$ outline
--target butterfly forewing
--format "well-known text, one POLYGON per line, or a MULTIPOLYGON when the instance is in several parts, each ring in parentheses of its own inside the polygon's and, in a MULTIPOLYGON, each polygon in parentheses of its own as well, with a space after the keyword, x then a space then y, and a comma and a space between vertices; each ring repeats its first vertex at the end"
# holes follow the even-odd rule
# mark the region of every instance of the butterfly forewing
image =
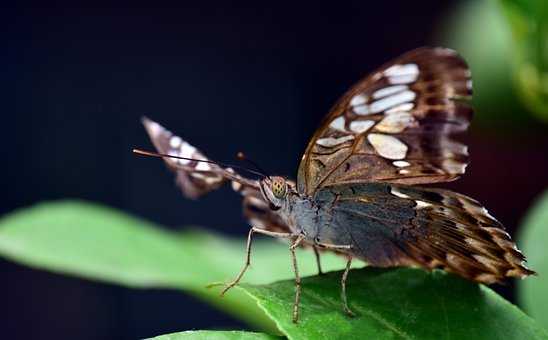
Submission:
MULTIPOLYGON (((187 197, 196 198, 220 187, 226 181, 230 179, 226 177, 227 172, 234 173, 231 169, 221 167, 215 164, 192 161, 180 159, 163 158, 169 168, 176 172, 176 181, 178 186, 187 197)), ((272 211, 260 192, 258 181, 249 180, 243 183, 231 181, 233 190, 239 193, 243 196, 242 206, 244 215, 253 226, 277 232, 288 232, 289 228, 279 215, 272 211)), ((156 122, 143 117, 143 123, 155 147, 159 153, 203 160, 209 160, 203 153, 180 137, 175 135, 156 122)), ((294 182, 289 181, 289 185, 295 187, 294 182)))
MULTIPOLYGON (((190 198, 197 198, 221 186, 225 180, 221 173, 223 169, 215 164, 206 163, 182 159, 164 158, 165 162, 169 168, 176 172, 176 183, 182 191, 184 195, 190 198)), ((152 142, 159 153, 164 154, 202 160, 208 160, 203 153, 187 142, 180 137, 173 134, 158 123, 143 117, 142 121, 149 136, 152 142)))
POLYGON ((328 115, 308 145, 299 168, 298 187, 300 192, 311 195, 321 186, 339 183, 354 183, 376 181, 409 184, 440 182, 453 180, 463 173, 469 158, 466 146, 452 139, 451 134, 466 130, 472 115, 472 109, 463 101, 471 96, 471 86, 470 73, 466 64, 454 51, 440 48, 422 48, 410 52, 384 66, 358 83, 341 98, 328 115))

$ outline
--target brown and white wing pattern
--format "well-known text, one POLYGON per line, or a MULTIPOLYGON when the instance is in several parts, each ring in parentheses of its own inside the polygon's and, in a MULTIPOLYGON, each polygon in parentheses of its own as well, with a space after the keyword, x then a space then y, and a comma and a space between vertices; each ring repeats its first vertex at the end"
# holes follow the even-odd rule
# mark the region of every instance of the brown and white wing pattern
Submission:
POLYGON ((352 245, 351 255, 362 259, 372 266, 381 267, 404 266, 418 266, 428 269, 440 269, 457 274, 470 280, 489 284, 504 281, 510 277, 522 278, 535 273, 525 265, 525 258, 500 222, 490 215, 480 203, 470 197, 447 190, 429 189, 398 184, 379 183, 334 185, 322 188, 315 197, 316 201, 328 202, 329 217, 325 219, 329 236, 328 243, 352 245), (345 232, 332 232, 341 229, 345 232))
MULTIPOLYGON (((255 227, 277 232, 290 232, 288 227, 278 214, 272 211, 260 192, 258 181, 254 180, 244 179, 229 168, 223 168, 215 164, 170 158, 164 158, 165 164, 176 173, 176 183, 186 197, 195 199, 218 188, 230 179, 233 190, 243 196, 242 206, 244 217, 255 227), (240 182, 233 180, 234 177, 240 178, 240 182)), ((159 124, 147 118, 143 118, 143 123, 158 153, 202 160, 209 160, 203 153, 180 137, 175 135, 159 124)), ((295 186, 294 182, 288 181, 289 185, 295 186)))
MULTIPOLYGON (((181 159, 168 158, 164 158, 164 162, 176 173, 176 183, 186 197, 195 199, 221 186, 226 178, 221 174, 226 170, 214 164, 193 161, 181 159)), ((191 145, 180 137, 175 135, 159 124, 147 118, 143 118, 142 121, 149 136, 157 151, 162 154, 191 158, 202 160, 208 160, 202 152, 191 145)))
POLYGON ((516 245, 501 223, 494 218, 479 202, 469 197, 448 190, 415 188, 393 185, 390 194, 412 201, 415 205, 415 216, 403 237, 396 242, 402 250, 422 266, 431 269, 438 268, 458 274, 468 279, 488 284, 504 282, 509 277, 523 278, 536 273, 527 268, 524 255, 519 251, 516 245))
POLYGON ((414 184, 450 181, 463 174, 468 161, 468 155, 466 146, 452 139, 450 135, 466 130, 472 115, 472 109, 464 100, 470 98, 472 92, 470 72, 464 60, 454 51, 442 48, 421 48, 405 54, 382 67, 356 84, 335 105, 311 140, 300 163, 298 175, 299 192, 311 195, 321 186, 337 183, 355 183, 375 181, 408 184, 414 184))

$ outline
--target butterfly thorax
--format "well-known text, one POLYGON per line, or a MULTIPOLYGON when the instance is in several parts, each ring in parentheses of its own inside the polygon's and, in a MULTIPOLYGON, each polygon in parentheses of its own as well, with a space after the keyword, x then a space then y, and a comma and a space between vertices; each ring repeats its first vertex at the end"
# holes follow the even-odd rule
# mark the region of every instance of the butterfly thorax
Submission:
POLYGON ((335 216, 333 209, 337 206, 340 195, 331 191, 320 191, 315 196, 310 196, 299 193, 296 188, 282 177, 265 178, 261 182, 261 191, 264 197, 269 203, 270 209, 280 217, 293 233, 301 234, 305 237, 304 242, 311 244, 320 244, 347 245, 352 243, 347 233, 338 233, 333 226, 333 220, 335 216))
POLYGON ((293 233, 300 234, 303 230, 299 222, 302 216, 307 216, 308 220, 313 220, 314 212, 316 211, 313 200, 306 196, 299 194, 294 185, 290 184, 285 178, 277 176, 273 176, 265 178, 260 181, 260 188, 263 198, 269 203, 269 207, 271 211, 280 217, 293 233))

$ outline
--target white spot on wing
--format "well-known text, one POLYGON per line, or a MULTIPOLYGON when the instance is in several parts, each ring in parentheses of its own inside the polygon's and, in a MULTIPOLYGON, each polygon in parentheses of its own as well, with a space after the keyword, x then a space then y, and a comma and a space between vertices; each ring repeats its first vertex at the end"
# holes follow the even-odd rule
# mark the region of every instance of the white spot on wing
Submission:
POLYGON ((403 75, 401 76, 389 77, 388 80, 390 84, 409 84, 414 82, 417 80, 417 76, 415 75, 403 75))
POLYGON ((411 103, 407 103, 399 105, 389 109, 390 110, 385 111, 385 114, 391 114, 399 112, 404 112, 412 110, 414 107, 414 103, 410 102, 411 103))
POLYGON ((403 159, 406 155, 408 148, 405 144, 398 139, 393 136, 386 135, 380 134, 372 133, 367 136, 368 140, 374 148, 377 153, 381 156, 388 159, 395 160, 403 159))
POLYGON ((416 104, 410 103, 406 103, 394 107, 384 112, 386 114, 391 114, 400 112, 404 112, 411 111, 415 105, 416 104))
POLYGON ((204 162, 198 162, 195 168, 196 170, 203 171, 207 171, 211 170, 211 166, 208 163, 204 162))
POLYGON ((182 139, 181 138, 177 136, 174 136, 170 138, 170 146, 173 148, 177 148, 181 145, 182 141, 182 139))
POLYGON ((384 71, 384 74, 389 77, 395 76, 410 75, 418 75, 419 71, 418 66, 415 64, 408 64, 400 65, 402 64, 397 64, 390 67, 384 71))
POLYGON ((404 85, 396 85, 394 86, 390 86, 382 88, 376 91, 372 94, 373 99, 377 99, 390 95, 406 90, 408 87, 404 85))
POLYGON ((189 158, 192 157, 192 156, 196 150, 197 149, 188 143, 184 142, 181 147, 180 152, 180 156, 189 158))
POLYGON ((416 207, 417 209, 421 209, 426 207, 430 207, 431 205, 432 204, 419 200, 414 201, 416 202, 416 207))
POLYGON ((466 86, 468 90, 472 90, 473 84, 471 79, 470 79, 466 81, 466 86))
POLYGON ((330 127, 336 130, 342 131, 346 131, 345 128, 345 119, 343 116, 339 116, 331 122, 330 127))
POLYGON ((364 104, 367 100, 367 97, 361 94, 357 94, 359 95, 356 95, 351 99, 350 104, 352 106, 356 106, 364 104))
POLYGON ((387 133, 397 133, 401 132, 413 124, 415 120, 412 115, 406 112, 398 112, 400 113, 395 113, 388 115, 379 123, 375 126, 375 130, 387 133))
POLYGON ((332 147, 354 139, 354 135, 346 135, 348 136, 343 136, 338 138, 330 137, 318 139, 316 142, 318 144, 325 147, 332 147))
POLYGON ((373 113, 370 110, 368 105, 361 105, 363 106, 358 106, 353 108, 354 113, 358 114, 359 115, 368 115, 373 113))
POLYGON ((415 91, 407 90, 381 99, 376 101, 369 105, 370 111, 376 113, 384 111, 388 109, 397 105, 403 104, 414 100, 416 96, 415 91))
POLYGON ((398 197, 402 198, 406 198, 407 199, 411 197, 397 190, 396 188, 392 187, 391 188, 391 194, 392 194, 398 197))
POLYGON ((410 163, 406 161, 401 161, 401 160, 399 161, 394 161, 392 164, 397 167, 405 167, 410 166, 410 163))
MULTIPOLYGON (((185 142, 182 142, 179 152, 179 154, 175 156, 190 158, 191 158, 194 153, 197 149, 185 142)), ((183 165, 190 163, 190 160, 182 159, 178 159, 178 162, 183 165)))
POLYGON ((375 122, 371 120, 367 120, 363 121, 352 121, 350 124, 350 129, 351 131, 359 134, 365 132, 375 124, 375 122))

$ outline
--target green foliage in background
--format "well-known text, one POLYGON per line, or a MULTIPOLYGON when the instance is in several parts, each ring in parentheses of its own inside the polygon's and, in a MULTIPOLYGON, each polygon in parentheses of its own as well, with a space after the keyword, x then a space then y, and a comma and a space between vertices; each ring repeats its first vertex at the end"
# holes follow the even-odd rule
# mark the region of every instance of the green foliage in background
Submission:
POLYGON ((471 67, 474 85, 474 97, 473 102, 477 112, 476 121, 484 127, 494 130, 506 127, 514 129, 531 123, 531 115, 548 123, 548 74, 546 73, 548 65, 548 2, 544 0, 475 0, 463 2, 452 12, 444 26, 444 33, 439 42, 455 49, 464 56, 471 67))
MULTIPOLYGON (((245 251, 244 237, 238 241, 195 230, 178 233, 165 231, 162 227, 103 206, 77 201, 65 201, 54 203, 45 203, 14 213, 0 220, 0 254, 31 267, 42 268, 56 272, 136 288, 160 288, 181 289, 206 300, 261 329, 276 330, 271 320, 258 310, 255 303, 245 294, 235 289, 223 298, 219 298, 218 291, 204 287, 210 283, 231 280, 243 266, 245 251)), ((260 284, 293 277, 287 246, 271 239, 255 241, 252 267, 245 276, 245 281, 260 284)), ((303 275, 313 275, 317 273, 314 255, 303 251, 299 256, 300 265, 303 275)), ((326 270, 344 268, 345 260, 327 253, 322 259, 326 270)))
MULTIPOLYGON (((334 272, 324 275, 304 278, 300 322, 297 326, 291 322, 291 311, 294 295, 294 283, 286 245, 270 240, 255 242, 252 261, 254 266, 246 275, 241 286, 230 291, 225 298, 218 297, 219 289, 205 289, 207 283, 231 280, 241 267, 244 255, 244 237, 238 241, 203 232, 189 231, 178 233, 166 231, 161 227, 103 206, 77 201, 66 201, 42 204, 10 214, 0 220, 0 254, 19 263, 56 272, 137 288, 160 288, 181 289, 200 298, 247 322, 266 333, 277 335, 282 334, 291 339, 345 338, 406 339, 474 338, 479 339, 548 339, 548 333, 517 308, 504 300, 490 289, 441 272, 428 273, 417 269, 391 269, 385 270, 369 268, 351 270, 348 282, 350 305, 358 316, 350 319, 341 312, 339 284, 341 272, 334 272)), ((165 335, 160 339, 232 339, 237 337, 251 339, 276 339, 266 334, 218 332, 187 332, 165 335)), ((302 275, 316 275, 316 269, 313 254, 301 251, 298 256, 302 275)), ((322 258, 326 269, 340 269, 344 264, 342 259, 326 253, 322 258)))
POLYGON ((530 279, 521 281, 518 286, 518 296, 527 313, 533 317, 543 326, 548 330, 548 233, 548 191, 546 191, 538 200, 526 217, 523 224, 520 229, 521 233, 519 239, 524 252, 527 256, 529 266, 539 273, 539 275, 530 279))
POLYGON ((517 88, 525 105, 539 117, 548 122, 548 2, 544 0, 499 0, 500 6, 512 33, 512 46, 515 68, 515 79, 517 83, 517 88))

